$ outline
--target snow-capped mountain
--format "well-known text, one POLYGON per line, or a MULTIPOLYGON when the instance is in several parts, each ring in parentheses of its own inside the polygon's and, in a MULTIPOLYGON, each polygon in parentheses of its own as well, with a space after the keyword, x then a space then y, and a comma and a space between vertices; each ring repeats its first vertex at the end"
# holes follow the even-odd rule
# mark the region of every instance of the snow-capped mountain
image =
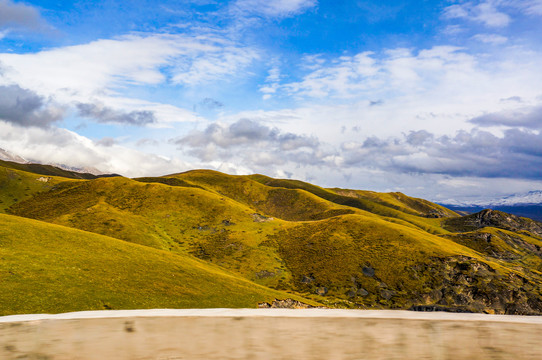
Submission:
POLYGON ((1 148, 0 149, 0 160, 9 161, 20 163, 27 163, 28 161, 23 158, 8 151, 1 148))
POLYGON ((450 200, 442 201, 441 203, 454 206, 469 207, 487 207, 510 206, 521 206, 538 205, 542 205, 542 190, 537 190, 535 191, 531 191, 527 193, 521 194, 515 194, 492 200, 484 200, 462 201, 450 200))
POLYGON ((77 172, 82 173, 87 173, 98 176, 100 175, 104 175, 105 173, 93 167, 77 167, 69 166, 64 164, 56 163, 45 163, 32 159, 28 160, 9 151, 4 149, 0 148, 0 160, 14 162, 24 164, 32 163, 36 164, 51 165, 59 168, 64 170, 77 172))
POLYGON ((542 204, 542 190, 537 190, 535 191, 531 191, 525 194, 518 194, 512 195, 498 199, 489 203, 489 205, 498 206, 510 206, 537 205, 542 204))
POLYGON ((531 218, 542 222, 542 190, 537 190, 521 194, 515 194, 492 200, 460 201, 453 200, 441 201, 439 203, 455 211, 458 211, 464 213, 474 213, 487 208, 501 211, 513 214, 518 216, 531 218))

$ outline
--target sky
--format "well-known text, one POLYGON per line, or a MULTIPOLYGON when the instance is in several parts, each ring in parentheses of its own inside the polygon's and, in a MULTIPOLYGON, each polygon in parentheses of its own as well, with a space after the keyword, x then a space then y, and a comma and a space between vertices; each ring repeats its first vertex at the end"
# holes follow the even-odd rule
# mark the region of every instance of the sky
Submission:
POLYGON ((29 1, 0 0, 0 147, 31 161, 91 168, 132 177, 162 175, 203 168, 234 174, 259 173, 274 177, 299 179, 323 186, 380 191, 395 191, 440 202, 478 200, 542 189, 542 0, 380 0, 236 0, 224 1, 204 0, 164 1, 142 0, 55 1, 51 0, 29 1))

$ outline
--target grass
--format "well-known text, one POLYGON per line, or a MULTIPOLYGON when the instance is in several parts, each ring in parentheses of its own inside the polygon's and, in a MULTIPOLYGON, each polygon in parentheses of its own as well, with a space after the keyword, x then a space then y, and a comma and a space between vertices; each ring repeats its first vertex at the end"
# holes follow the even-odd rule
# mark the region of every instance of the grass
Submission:
POLYGON ((300 297, 266 288, 234 275, 216 266, 193 258, 130 243, 105 236, 13 216, 0 214, 0 315, 24 313, 54 313, 80 310, 170 308, 241 307, 255 307, 259 302, 270 301, 276 298, 293 298, 308 302, 300 297))
MULTIPOLYGON (((262 175, 232 176, 205 169, 155 178, 128 179, 120 177, 58 182, 50 191, 35 191, 23 201, 14 202, 8 211, 12 214, 107 236, 109 240, 119 241, 130 249, 143 249, 169 256, 185 264, 197 264, 214 273, 221 271, 235 279, 268 291, 285 290, 330 306, 349 307, 407 308, 411 305, 445 301, 445 305, 461 304, 463 293, 475 293, 473 286, 465 278, 473 278, 476 284, 482 284, 476 296, 492 297, 496 288, 535 296, 541 261, 536 251, 542 242, 526 233, 486 229, 494 235, 494 250, 517 255, 521 260, 495 257, 478 239, 452 233, 453 229, 442 228, 443 219, 457 219, 457 214, 438 205, 398 193, 383 193, 338 189, 326 189, 300 181, 272 179, 262 175), (525 278, 530 287, 522 290, 519 278, 525 278), (440 300, 433 296, 436 290, 446 293, 440 300), (522 241, 509 240, 512 234, 522 241), (509 277, 515 277, 515 283, 508 281, 509 277)), ((186 280, 187 288, 194 288, 195 299, 203 289, 186 280)), ((478 299, 475 310, 480 311, 490 302, 478 299)), ((214 297, 204 303, 213 307, 223 304, 214 297)), ((147 264, 159 268, 155 271, 163 272, 167 263, 147 264)), ((104 268, 116 267, 108 262, 104 268)), ((114 290, 108 287, 103 294, 114 290)))
POLYGON ((475 251, 450 240, 438 237, 419 230, 396 224, 391 224, 384 220, 358 215, 347 215, 321 221, 300 224, 281 231, 272 237, 279 248, 281 256, 292 273, 294 287, 311 292, 320 287, 326 287, 332 296, 347 299, 346 293, 353 287, 366 289, 372 295, 360 300, 366 303, 373 303, 378 300, 380 287, 384 286, 408 293, 422 292, 423 282, 409 276, 413 267, 419 264, 430 263, 436 258, 445 258, 453 256, 467 256, 483 262, 483 258, 475 251), (366 276, 363 271, 363 267, 371 267, 375 272, 374 276, 366 276), (312 278, 311 284, 304 284, 302 279, 312 278))
MULTIPOLYGON (((47 191, 54 187, 58 183, 66 180, 65 178, 49 176, 50 177, 45 177, 38 174, 28 172, 7 167, 0 166, 0 213, 5 213, 9 207, 18 202, 29 199, 35 194, 39 192, 47 191), (45 180, 47 181, 41 181, 38 179, 45 180)), ((1 160, 0 165, 3 163, 1 160)))

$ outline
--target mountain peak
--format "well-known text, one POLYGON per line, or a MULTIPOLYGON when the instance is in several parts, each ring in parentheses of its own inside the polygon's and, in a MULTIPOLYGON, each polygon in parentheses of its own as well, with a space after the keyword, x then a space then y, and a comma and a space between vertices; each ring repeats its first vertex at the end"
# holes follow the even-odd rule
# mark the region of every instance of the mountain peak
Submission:
POLYGON ((28 163, 28 161, 23 158, 4 149, 0 148, 0 160, 9 161, 20 163, 28 163))

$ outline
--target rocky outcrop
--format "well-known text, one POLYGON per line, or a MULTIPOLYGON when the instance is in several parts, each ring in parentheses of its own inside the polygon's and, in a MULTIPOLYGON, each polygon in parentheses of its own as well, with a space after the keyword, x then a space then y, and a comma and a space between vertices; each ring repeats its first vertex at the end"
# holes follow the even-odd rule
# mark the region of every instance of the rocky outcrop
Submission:
POLYGON ((411 270, 414 277, 427 279, 424 284, 428 291, 419 293, 411 309, 421 311, 438 311, 435 309, 458 312, 481 312, 501 314, 526 315, 537 315, 542 313, 541 283, 540 278, 529 278, 518 273, 512 272, 504 274, 498 272, 487 264, 466 256, 441 259, 433 259, 433 263, 414 266, 411 270))
POLYGON ((527 231, 535 235, 542 236, 542 223, 527 218, 523 218, 496 210, 486 209, 477 213, 457 218, 451 218, 444 221, 443 226, 449 230, 455 232, 465 232, 474 231, 486 227, 494 227, 516 232, 527 231))
POLYGON ((307 304, 301 302, 296 300, 290 299, 275 299, 271 304, 266 302, 260 303, 258 304, 258 308, 278 308, 297 309, 320 308, 325 308, 323 307, 317 307, 307 304))

